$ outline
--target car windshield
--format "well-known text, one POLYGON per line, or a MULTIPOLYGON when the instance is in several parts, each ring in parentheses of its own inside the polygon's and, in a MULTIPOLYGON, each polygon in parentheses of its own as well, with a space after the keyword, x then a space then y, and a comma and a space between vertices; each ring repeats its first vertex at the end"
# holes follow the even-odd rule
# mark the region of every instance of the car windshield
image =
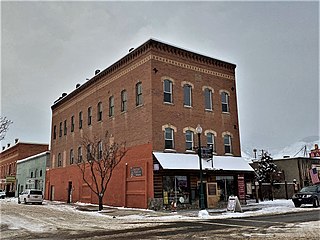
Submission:
POLYGON ((317 186, 307 186, 309 187, 305 187, 301 189, 301 192, 316 192, 317 186))
POLYGON ((35 195, 42 195, 42 191, 31 190, 30 193, 30 194, 35 195))

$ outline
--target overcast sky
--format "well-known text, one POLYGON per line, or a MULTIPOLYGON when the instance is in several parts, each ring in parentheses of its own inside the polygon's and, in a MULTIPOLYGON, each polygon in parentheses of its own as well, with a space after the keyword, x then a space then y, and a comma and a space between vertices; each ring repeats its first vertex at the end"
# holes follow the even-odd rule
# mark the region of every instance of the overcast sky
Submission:
POLYGON ((51 105, 64 92, 70 93, 77 83, 83 83, 94 75, 96 69, 103 70, 128 53, 130 47, 137 47, 149 39, 154 38, 199 53, 236 64, 236 78, 241 140, 242 146, 261 148, 281 148, 308 136, 319 136, 319 5, 317 1, 309 2, 177 2, 5 2, 1 1, 1 115, 14 121, 1 145, 12 144, 17 137, 20 141, 50 143, 51 115, 51 105))

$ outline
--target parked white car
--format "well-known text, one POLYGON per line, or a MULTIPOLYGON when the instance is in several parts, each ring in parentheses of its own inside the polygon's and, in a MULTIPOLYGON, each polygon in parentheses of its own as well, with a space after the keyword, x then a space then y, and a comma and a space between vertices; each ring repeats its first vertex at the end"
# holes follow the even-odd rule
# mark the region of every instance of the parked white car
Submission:
POLYGON ((0 198, 4 199, 6 196, 6 194, 4 190, 0 189, 0 198))
POLYGON ((27 204, 28 203, 35 203, 42 204, 43 200, 43 194, 41 190, 31 189, 27 189, 21 193, 18 198, 18 202, 19 204, 23 202, 23 203, 27 204))

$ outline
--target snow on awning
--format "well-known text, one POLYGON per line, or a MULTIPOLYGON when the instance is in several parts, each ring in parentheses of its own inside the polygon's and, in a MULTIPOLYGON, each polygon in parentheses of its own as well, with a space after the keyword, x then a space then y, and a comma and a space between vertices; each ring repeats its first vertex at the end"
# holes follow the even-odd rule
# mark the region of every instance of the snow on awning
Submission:
MULTIPOLYGON (((178 170, 199 170, 199 158, 197 154, 168 153, 158 152, 153 152, 154 155, 159 162, 163 169, 178 170)), ((202 170, 224 170, 229 171, 227 170, 238 171, 253 171, 252 167, 250 166, 248 162, 241 157, 225 156, 213 156, 213 160, 206 161, 208 160, 202 160, 202 170)))

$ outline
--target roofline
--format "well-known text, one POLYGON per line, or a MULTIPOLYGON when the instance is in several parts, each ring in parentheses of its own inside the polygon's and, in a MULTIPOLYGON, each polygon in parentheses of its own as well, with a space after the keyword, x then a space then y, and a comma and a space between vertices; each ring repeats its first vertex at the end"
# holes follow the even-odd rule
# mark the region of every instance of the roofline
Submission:
POLYGON ((235 64, 224 61, 203 55, 203 54, 198 53, 175 46, 171 44, 167 43, 151 38, 133 50, 128 53, 117 61, 111 65, 94 76, 89 80, 75 89, 71 93, 64 95, 54 102, 54 103, 51 107, 52 111, 53 110, 80 92, 96 82, 105 76, 112 74, 120 68, 121 68, 135 60, 135 59, 148 51, 153 48, 161 51, 165 51, 181 55, 187 58, 191 58, 192 56, 196 56, 193 59, 204 62, 213 64, 223 68, 232 69, 236 68, 235 64))
POLYGON ((31 160, 38 157, 44 156, 51 153, 49 152, 51 151, 46 151, 41 153, 40 153, 26 158, 18 160, 17 163, 17 164, 23 162, 27 162, 25 161, 31 160))
MULTIPOLYGON (((18 146, 19 145, 47 145, 49 149, 49 144, 47 143, 43 143, 27 142, 22 142, 18 141, 20 142, 15 143, 12 145, 9 146, 11 147, 8 147, 2 151, 0 152, 1 154, 7 151, 8 150, 13 149, 13 148, 18 146)), ((4 144, 3 146, 5 146, 4 144)))

